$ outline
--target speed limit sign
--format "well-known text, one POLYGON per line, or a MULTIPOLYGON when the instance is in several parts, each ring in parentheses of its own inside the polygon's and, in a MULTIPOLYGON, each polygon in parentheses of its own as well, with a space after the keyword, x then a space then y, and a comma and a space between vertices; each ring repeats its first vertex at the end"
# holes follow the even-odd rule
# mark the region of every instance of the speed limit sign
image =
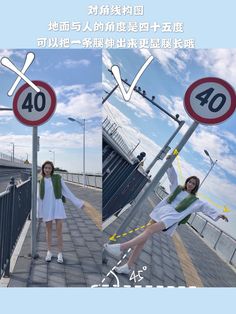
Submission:
POLYGON ((217 124, 222 122, 229 118, 234 112, 236 108, 236 95, 234 90, 232 86, 227 82, 219 78, 211 77, 206 77, 208 78, 203 78, 196 81, 192 84, 190 86, 187 90, 184 97, 184 103, 185 109, 189 116, 196 121, 203 124, 217 124))
POLYGON ((17 119, 22 123, 29 126, 38 126, 46 122, 53 114, 55 110, 56 106, 56 97, 54 91, 47 83, 40 81, 31 81, 40 88, 40 92, 36 92, 32 87, 27 84, 22 85, 19 89, 14 97, 13 102, 13 111, 17 119))

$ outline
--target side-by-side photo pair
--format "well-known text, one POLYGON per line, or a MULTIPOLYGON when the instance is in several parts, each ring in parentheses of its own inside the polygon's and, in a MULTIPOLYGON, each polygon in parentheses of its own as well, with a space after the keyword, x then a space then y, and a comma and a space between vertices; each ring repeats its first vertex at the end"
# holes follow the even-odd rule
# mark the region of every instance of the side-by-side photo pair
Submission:
POLYGON ((122 49, 98 50, 94 49, 52 50, 6 50, 1 51, 0 104, 0 287, 86 287, 95 289, 104 288, 149 288, 236 287, 236 199, 235 195, 236 181, 235 153, 236 149, 235 114, 236 105, 235 78, 231 66, 230 58, 236 58, 235 49, 139 49, 122 49))

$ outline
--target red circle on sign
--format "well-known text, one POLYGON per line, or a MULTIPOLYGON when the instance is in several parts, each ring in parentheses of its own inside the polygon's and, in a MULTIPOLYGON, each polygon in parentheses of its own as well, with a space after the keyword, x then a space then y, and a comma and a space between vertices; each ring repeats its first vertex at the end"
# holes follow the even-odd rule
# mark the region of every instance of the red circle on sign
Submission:
POLYGON ((196 121, 203 124, 217 124, 222 122, 229 118, 234 112, 236 108, 236 96, 234 88, 227 82, 224 80, 219 78, 213 77, 207 77, 198 80, 191 84, 187 90, 184 97, 184 103, 185 109, 189 116, 196 121), (205 83, 216 83, 222 86, 226 89, 229 94, 231 99, 230 103, 230 107, 227 112, 226 112, 221 116, 214 118, 209 118, 203 117, 196 113, 193 109, 190 98, 191 98, 192 91, 200 85, 205 83))
POLYGON ((50 96, 50 107, 46 114, 44 116, 37 120, 29 120, 22 116, 18 109, 18 102, 20 95, 24 92, 26 88, 31 88, 33 89, 30 85, 26 83, 19 88, 14 97, 13 102, 13 111, 17 119, 22 123, 29 126, 38 126, 44 123, 51 117, 55 110, 56 106, 56 96, 54 91, 51 87, 51 86, 46 83, 42 81, 34 80, 36 81, 32 81, 36 86, 44 88, 48 93, 50 96))

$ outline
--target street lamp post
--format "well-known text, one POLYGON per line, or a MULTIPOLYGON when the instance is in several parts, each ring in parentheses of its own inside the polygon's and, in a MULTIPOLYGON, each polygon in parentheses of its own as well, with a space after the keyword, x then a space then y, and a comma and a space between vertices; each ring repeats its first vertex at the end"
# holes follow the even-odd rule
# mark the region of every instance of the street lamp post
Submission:
POLYGON ((211 164, 211 166, 204 178, 201 183, 199 187, 200 188, 210 173, 217 162, 217 160, 213 161, 208 151, 206 150, 204 150, 204 153, 209 157, 211 164))
POLYGON ((138 139, 138 142, 135 146, 129 153, 130 156, 139 145, 141 141, 142 140, 138 139))
POLYGON ((12 147, 12 162, 14 162, 15 156, 14 158, 15 154, 15 144, 12 142, 11 141, 12 147))
POLYGON ((52 153, 53 153, 53 163, 55 167, 55 151, 51 150, 48 151, 52 153))
POLYGON ((68 119, 73 122, 77 122, 79 124, 83 127, 83 187, 85 187, 85 119, 79 119, 83 121, 82 122, 76 119, 69 117, 68 119))

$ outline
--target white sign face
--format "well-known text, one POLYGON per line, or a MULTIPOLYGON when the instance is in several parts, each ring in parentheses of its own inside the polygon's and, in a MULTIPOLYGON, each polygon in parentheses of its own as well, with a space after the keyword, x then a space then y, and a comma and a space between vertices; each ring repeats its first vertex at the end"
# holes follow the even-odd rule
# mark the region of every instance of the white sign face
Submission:
POLYGON ((20 122, 26 125, 31 126, 37 126, 42 124, 46 122, 53 114, 55 110, 56 106, 56 98, 55 94, 53 90, 47 83, 39 81, 33 81, 36 86, 40 87, 40 92, 36 92, 32 87, 26 84, 20 87, 15 96, 13 102, 13 110, 16 117, 20 122))
POLYGON ((220 123, 224 121, 230 117, 234 112, 236 108, 236 96, 235 92, 233 88, 230 84, 225 81, 221 79, 212 77, 207 77, 209 78, 204 78, 197 81, 192 84, 185 93, 184 102, 185 109, 189 116, 196 121, 203 124, 215 124, 220 123))

